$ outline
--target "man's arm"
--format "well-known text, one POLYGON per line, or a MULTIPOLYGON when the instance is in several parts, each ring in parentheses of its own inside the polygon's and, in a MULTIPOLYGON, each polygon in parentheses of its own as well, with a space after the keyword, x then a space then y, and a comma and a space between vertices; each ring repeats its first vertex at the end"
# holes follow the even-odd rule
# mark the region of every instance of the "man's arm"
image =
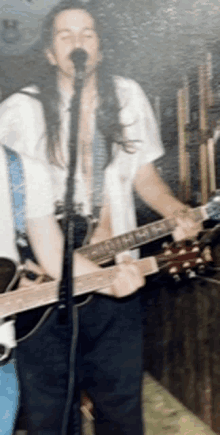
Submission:
POLYGON ((201 225, 193 221, 190 215, 190 208, 183 204, 178 199, 174 197, 168 185, 163 181, 155 167, 152 163, 142 166, 137 173, 134 182, 135 189, 140 196, 151 208, 164 217, 175 217, 178 225, 174 233, 174 236, 176 240, 195 238, 201 229, 201 225))
MULTIPOLYGON (((48 275, 56 279, 60 279, 62 270, 63 249, 64 241, 63 235, 57 222, 53 215, 49 215, 40 218, 30 219, 28 221, 28 233, 33 250, 40 264, 48 275)), ((74 277, 88 273, 96 272, 100 269, 96 264, 88 260, 80 254, 74 254, 74 277)))
MULTIPOLYGON (((33 250, 40 265, 47 274, 53 278, 57 279, 61 279, 64 238, 58 224, 53 214, 39 218, 31 219, 28 220, 28 233, 33 250)), ((131 258, 125 258, 123 262, 117 267, 117 274, 113 284, 111 287, 111 293, 116 297, 122 297, 131 294, 144 285, 144 280, 135 264, 133 264, 131 258)), ((78 276, 95 272, 100 270, 99 266, 77 253, 74 253, 74 276, 78 276)))

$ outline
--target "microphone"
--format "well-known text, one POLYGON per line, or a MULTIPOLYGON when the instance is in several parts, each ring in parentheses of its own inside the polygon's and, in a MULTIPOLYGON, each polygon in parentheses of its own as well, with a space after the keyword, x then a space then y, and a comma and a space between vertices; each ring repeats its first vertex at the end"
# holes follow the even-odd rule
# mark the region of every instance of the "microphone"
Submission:
POLYGON ((71 52, 70 57, 74 64, 76 75, 76 79, 83 80, 85 71, 85 66, 88 55, 86 51, 82 49, 75 49, 75 50, 71 52))

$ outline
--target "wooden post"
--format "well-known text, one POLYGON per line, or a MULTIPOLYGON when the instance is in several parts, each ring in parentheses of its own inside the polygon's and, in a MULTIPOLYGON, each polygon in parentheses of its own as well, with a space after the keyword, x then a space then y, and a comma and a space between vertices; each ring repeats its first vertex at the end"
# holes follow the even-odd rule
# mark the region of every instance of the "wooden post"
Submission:
POLYGON ((190 124, 190 99, 189 88, 189 84, 188 77, 186 76, 184 76, 183 81, 184 86, 185 104, 185 122, 186 124, 190 124))
POLYGON ((208 153, 208 165, 209 171, 210 189, 210 193, 214 193, 216 190, 216 177, 215 158, 215 147, 214 140, 213 138, 209 138, 208 141, 208 147, 207 145, 208 153))
POLYGON ((207 54, 206 61, 206 65, 207 83, 207 102, 209 107, 214 105, 214 97, 211 84, 212 78, 212 53, 208 52, 207 54))
MULTIPOLYGON (((185 195, 185 201, 189 203, 191 196, 191 181, 190 160, 190 156, 189 149, 187 149, 189 145, 189 134, 185 134, 186 149, 185 154, 185 167, 186 171, 185 178, 186 176, 185 195)), ((188 78, 186 75, 183 80, 184 84, 184 100, 185 112, 185 127, 190 124, 190 100, 189 83, 188 78)))
POLYGON ((207 131, 207 115, 206 92, 206 70, 204 65, 199 65, 199 100, 200 132, 203 137, 200 142, 199 149, 200 171, 201 195, 201 200, 202 204, 206 203, 208 199, 208 169, 207 148, 206 141, 204 137, 207 131))
MULTIPOLYGON (((210 186, 210 193, 211 193, 215 192, 216 188, 216 178, 215 157, 215 146, 213 138, 209 138, 208 141, 207 152, 208 150, 208 167, 210 186)), ((207 103, 209 107, 214 105, 214 97, 211 84, 212 78, 212 53, 208 52, 210 53, 207 53, 206 63, 207 83, 207 103)))
POLYGON ((186 183, 186 143, 185 136, 185 118, 184 89, 180 89, 178 92, 178 135, 179 157, 179 199, 184 202, 185 201, 186 183))
POLYGON ((186 174, 186 182, 185 199, 187 203, 190 202, 191 196, 191 176, 190 163, 191 165, 190 158, 190 152, 188 151, 186 151, 185 156, 186 174))

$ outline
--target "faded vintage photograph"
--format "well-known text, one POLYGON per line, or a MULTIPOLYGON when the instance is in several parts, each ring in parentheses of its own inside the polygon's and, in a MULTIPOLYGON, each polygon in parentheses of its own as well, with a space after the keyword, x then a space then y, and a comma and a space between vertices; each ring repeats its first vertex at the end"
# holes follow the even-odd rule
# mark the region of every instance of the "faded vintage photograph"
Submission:
POLYGON ((1 0, 0 7, 0 435, 209 435, 220 434, 220 375, 219 371, 220 341, 220 170, 220 77, 220 0, 154 0, 1 0))

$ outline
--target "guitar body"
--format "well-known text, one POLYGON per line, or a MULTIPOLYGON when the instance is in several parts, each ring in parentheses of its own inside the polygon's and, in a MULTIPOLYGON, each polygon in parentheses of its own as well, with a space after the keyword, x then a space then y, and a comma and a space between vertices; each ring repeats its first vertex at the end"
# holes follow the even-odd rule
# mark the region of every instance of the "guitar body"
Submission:
MULTIPOLYGON (((17 265, 14 261, 4 257, 0 259, 0 294, 6 293, 12 290, 16 292, 16 287, 14 290, 14 286, 18 283, 19 279, 19 273, 17 265)), ((27 311, 24 313, 17 315, 16 326, 16 334, 18 339, 21 339, 29 333, 33 329, 34 329, 39 322, 42 316, 48 308, 42 307, 33 310, 27 311)), ((1 319, 0 322, 1 325, 1 319)))
POLYGON ((11 288, 15 282, 17 278, 17 266, 12 260, 5 258, 0 258, 0 294, 3 293, 11 288))
MULTIPOLYGON (((25 339, 25 337, 30 335, 41 323, 41 318, 52 311, 52 309, 50 305, 45 308, 44 306, 30 310, 17 314, 16 323, 16 336, 18 341, 25 339)), ((0 258, 0 294, 10 291, 19 279, 18 269, 16 263, 9 259, 5 258, 0 258)), ((75 215, 74 224, 75 234, 74 245, 74 249, 78 249, 88 243, 93 233, 94 228, 94 224, 90 217, 86 218, 80 215, 75 215)), ((89 295, 82 295, 75 298, 75 303, 81 303, 87 299, 89 295)), ((26 255, 34 262, 35 258, 30 246, 26 250, 26 255)), ((59 223, 62 229, 62 221, 59 219, 59 223)), ((34 275, 30 274, 33 280, 34 275)), ((34 285, 34 281, 29 281, 33 282, 34 285)), ((18 290, 19 288, 14 290, 18 290)))

